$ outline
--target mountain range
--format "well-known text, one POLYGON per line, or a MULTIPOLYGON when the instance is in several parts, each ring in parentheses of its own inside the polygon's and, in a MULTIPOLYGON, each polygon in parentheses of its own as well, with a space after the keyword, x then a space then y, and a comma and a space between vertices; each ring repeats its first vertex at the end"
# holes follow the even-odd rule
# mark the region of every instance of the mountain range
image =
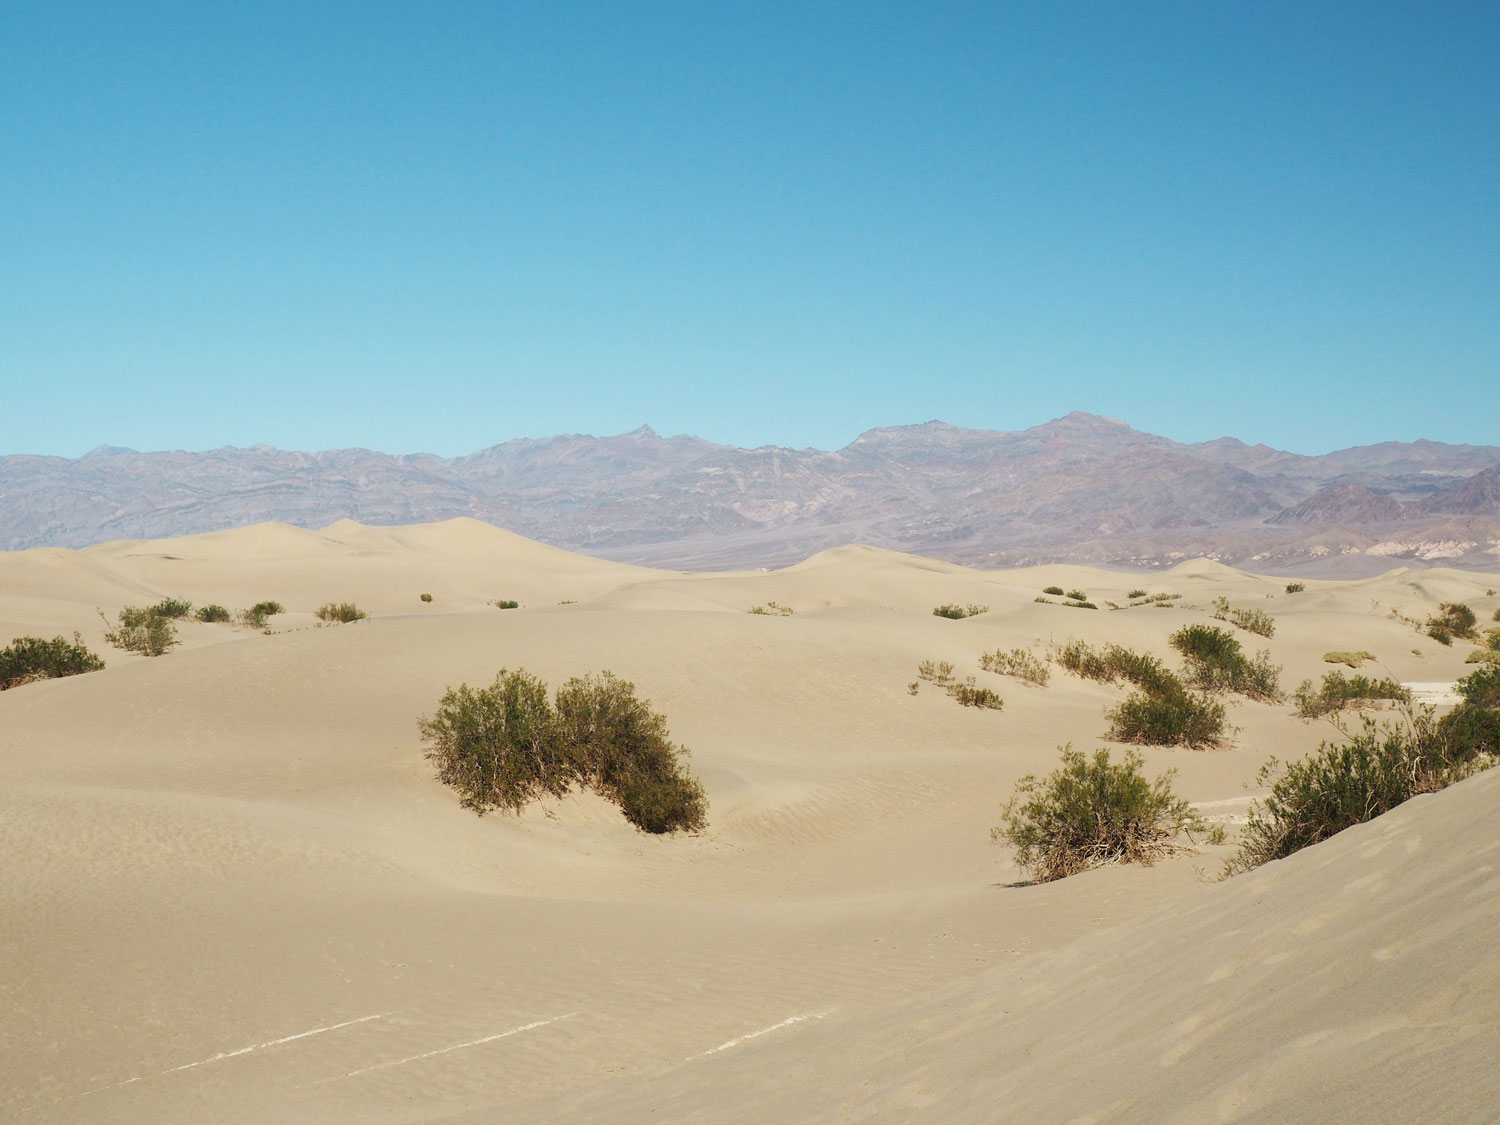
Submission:
POLYGON ((273 520, 319 528, 345 517, 369 524, 407 524, 469 515, 563 548, 624 561, 685 570, 788 565, 826 547, 861 542, 985 567, 1065 561, 1150 569, 1201 556, 1259 572, 1353 577, 1402 565, 1500 570, 1500 447, 1390 441, 1312 457, 1228 438, 1185 444, 1079 411, 1032 428, 1011 432, 965 429, 938 422, 869 430, 840 450, 731 447, 684 435, 663 438, 647 426, 615 437, 572 435, 513 440, 465 456, 393 455, 362 449, 301 453, 263 447, 147 453, 103 445, 80 458, 16 455, 0 458, 0 547, 83 546, 109 539, 165 537, 273 520))

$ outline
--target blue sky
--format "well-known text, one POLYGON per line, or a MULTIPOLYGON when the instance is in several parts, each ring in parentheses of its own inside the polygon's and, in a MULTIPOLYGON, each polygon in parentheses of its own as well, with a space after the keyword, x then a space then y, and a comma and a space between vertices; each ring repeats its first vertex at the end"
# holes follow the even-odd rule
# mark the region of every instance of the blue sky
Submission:
POLYGON ((841 446, 870 426, 926 421, 1016 430, 1080 408, 1186 441, 1230 435, 1309 453, 1393 438, 1500 443, 1500 6, 1477 4, 433 3, 79 4, 0 4, 0 451, 77 455, 100 442, 149 449, 250 445, 463 453, 514 437, 653 427, 743 445, 841 446))

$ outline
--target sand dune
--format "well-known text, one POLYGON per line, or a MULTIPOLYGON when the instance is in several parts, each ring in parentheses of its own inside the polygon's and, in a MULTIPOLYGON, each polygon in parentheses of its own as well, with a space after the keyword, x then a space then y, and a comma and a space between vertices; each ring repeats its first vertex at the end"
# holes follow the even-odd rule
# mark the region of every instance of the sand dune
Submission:
MULTIPOLYGON (((1051 769, 1059 743, 1096 747, 1120 690, 1063 676, 1038 689, 979 671, 980 652, 1082 637, 1173 656, 1165 637, 1221 595, 1276 616, 1270 650, 1287 684, 1322 675, 1327 648, 1366 648, 1399 680, 1445 683, 1470 669, 1403 621, 1456 597, 1489 608, 1495 577, 1432 570, 1284 592, 1285 583, 1200 561, 1149 577, 1063 566, 990 573, 870 548, 838 548, 781 571, 678 575, 570 555, 468 519, 400 529, 339 523, 317 532, 272 524, 188 538, 0 554, 0 637, 77 631, 110 661, 104 672, 0 692, 0 997, 0 1118, 33 1121, 548 1119, 561 1111, 587 1119, 902 1116, 1061 1118, 1111 1109, 1123 1119, 1272 1113, 1322 1069, 1366 1084, 1365 1117, 1407 1118, 1391 1058, 1440 1051, 1483 1092, 1464 1060, 1493 1047, 1494 1011, 1454 991, 1463 972, 1496 973, 1459 927, 1494 929, 1482 850, 1500 789, 1485 777, 1289 862, 1222 886, 1208 881, 1229 848, 1022 889, 1010 855, 987 836, 1017 777, 1051 769), (500 667, 525 667, 553 682, 604 667, 636 682, 687 746, 711 801, 709 830, 697 837, 648 838, 596 797, 579 794, 517 816, 473 817, 431 776, 415 726, 450 684, 488 682, 500 667), (152 661, 106 648, 99 614, 166 596, 240 607, 270 597, 286 604, 271 633, 185 621, 182 647, 152 661), (1004 712, 968 711, 930 687, 907 693, 920 659, 949 660, 1003 694, 1004 712), (1053 583, 1123 605, 1132 587, 1184 595, 1169 606, 1093 612, 1034 602, 1053 583), (355 625, 319 628, 312 612, 326 601, 355 601, 373 616, 355 625), (1366 942, 1399 952, 1362 975, 1345 964, 1366 942), (991 606, 963 622, 933 617, 940 601, 991 606), (797 611, 787 618, 746 612, 771 600, 797 611), (1267 988, 1297 997, 1285 1011, 1261 1001, 1267 988), (1281 937, 1290 956, 1262 969, 1281 937)), ((1232 744, 1214 752, 1148 749, 1148 769, 1178 768, 1180 792, 1232 824, 1265 757, 1304 754, 1333 730, 1297 720, 1286 707, 1236 703, 1232 744)))

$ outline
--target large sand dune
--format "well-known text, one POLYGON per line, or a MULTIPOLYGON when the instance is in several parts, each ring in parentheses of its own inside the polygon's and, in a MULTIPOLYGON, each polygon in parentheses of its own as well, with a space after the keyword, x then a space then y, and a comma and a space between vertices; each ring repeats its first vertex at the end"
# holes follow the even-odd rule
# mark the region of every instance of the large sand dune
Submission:
MULTIPOLYGON (((1058 674, 1041 690, 978 671, 981 651, 1079 637, 1172 655, 1165 636, 1222 595, 1277 617, 1270 649, 1287 685, 1324 673, 1327 648, 1369 649, 1401 681, 1446 682, 1465 672, 1462 649, 1443 649, 1388 613, 1422 617, 1441 599, 1491 607, 1496 577, 1430 570, 1284 592, 1284 583, 1201 562, 1147 577, 1064 566, 988 573, 870 548, 838 548, 778 572, 685 575, 572 556, 467 519, 403 529, 339 523, 319 533, 273 524, 188 538, 0 554, 0 638, 77 631, 110 661, 104 672, 0 692, 0 1119, 30 1121, 388 1121, 524 1119, 825 1119, 854 1116, 1061 1120, 1098 1113, 1129 1119, 1333 1115, 1341 1104, 1377 1119, 1467 1118, 1494 1102, 1496 946, 1495 834, 1500 778, 1480 777, 1286 862, 1222 885, 1210 881, 1229 848, 1030 888, 988 831, 1018 777, 1052 768, 1059 743, 1096 746, 1119 690, 1058 674), (605 667, 633 681, 669 719, 710 796, 710 828, 699 837, 645 837, 602 800, 580 794, 516 816, 475 817, 432 777, 415 727, 450 684, 484 682, 520 665, 553 682, 605 667), (271 597, 287 605, 272 634, 184 622, 182 647, 152 661, 106 648, 99 614, 170 595, 238 607, 271 597), (908 694, 919 659, 947 659, 1004 695, 1003 713, 966 710, 929 686, 908 694), (1135 585, 1184 595, 1173 607, 1090 612, 1034 602, 1051 583, 1121 603, 1135 585), (326 601, 355 601, 373 616, 353 626, 318 627, 312 611, 326 601), (937 602, 987 603, 991 612, 957 623, 932 616, 937 602), (787 618, 746 612, 770 600, 797 610, 787 618)), ((1177 767, 1179 792, 1229 822, 1242 815, 1263 759, 1304 753, 1333 733, 1276 706, 1238 703, 1232 745, 1212 752, 1148 749, 1148 770, 1177 767)))

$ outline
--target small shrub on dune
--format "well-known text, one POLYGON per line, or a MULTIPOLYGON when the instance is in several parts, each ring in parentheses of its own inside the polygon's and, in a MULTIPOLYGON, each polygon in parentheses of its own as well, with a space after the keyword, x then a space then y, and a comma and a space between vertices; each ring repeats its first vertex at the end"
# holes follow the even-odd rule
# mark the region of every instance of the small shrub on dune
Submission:
POLYGON ((953 620, 960 620, 988 612, 990 606, 975 604, 964 606, 951 603, 947 603, 933 608, 933 615, 953 620))
POLYGON ((751 607, 749 612, 755 615, 778 616, 791 616, 796 612, 792 607, 780 604, 774 601, 768 601, 764 606, 758 605, 751 607))
POLYGON ((1237 639, 1228 631, 1210 625, 1194 624, 1179 629, 1169 637, 1169 643, 1185 657, 1185 677, 1194 686, 1206 691, 1232 691, 1260 701, 1273 702, 1280 699, 1279 668, 1271 665, 1268 651, 1259 652, 1253 659, 1245 656, 1237 639))
POLYGON ((1468 606, 1462 603, 1440 603, 1438 613, 1429 617, 1424 628, 1428 636, 1444 645, 1451 645, 1453 638, 1473 640, 1477 638, 1476 628, 1477 620, 1475 612, 1468 606))
POLYGON ((258 629, 266 628, 269 617, 285 612, 281 603, 273 600, 260 601, 249 608, 240 611, 239 618, 241 624, 258 629))
POLYGON ((1206 694, 1190 692, 1181 687, 1175 689, 1161 688, 1134 692, 1105 715, 1110 723, 1108 737, 1116 741, 1148 745, 1178 745, 1193 749, 1202 749, 1218 745, 1223 740, 1226 724, 1225 707, 1206 694))
POLYGON ((200 622, 209 623, 216 623, 229 622, 231 618, 230 610, 220 605, 210 604, 199 608, 195 616, 200 622))
POLYGON ((1325 674, 1321 687, 1315 691, 1311 680, 1303 681, 1294 694, 1293 699, 1300 717, 1309 719, 1324 716, 1350 707, 1361 708, 1370 706, 1381 701, 1410 702, 1410 692, 1400 684, 1387 677, 1378 680, 1358 675, 1346 678, 1341 672, 1333 671, 1325 674))
POLYGON ((153 607, 125 607, 119 612, 117 624, 111 625, 101 610, 100 615, 106 623, 105 640, 113 646, 150 657, 162 655, 179 643, 173 619, 156 614, 153 607))
POLYGON ((1181 849, 1176 837, 1205 827, 1197 813, 1171 790, 1172 770, 1150 783, 1141 773, 1142 757, 1130 751, 1119 764, 1111 763, 1108 750, 1098 750, 1091 759, 1069 746, 1061 747, 1061 767, 1041 781, 1032 775, 1022 778, 1003 812, 1004 824, 992 830, 992 838, 1014 846, 1018 864, 1040 884, 1111 862, 1136 862, 1147 864, 1181 849))
POLYGON ((1132 600, 1143 599, 1147 597, 1147 590, 1137 588, 1126 593, 1127 600, 1132 600))
POLYGON ((918 663, 917 669, 920 678, 934 683, 940 686, 945 686, 952 681, 954 668, 951 662, 944 661, 938 662, 930 660, 925 660, 918 663))
POLYGON ((1288 594, 1299 593, 1305 591, 1305 584, 1301 582, 1292 582, 1285 585, 1285 592, 1288 594))
POLYGON ((1065 597, 1075 601, 1087 601, 1088 597, 1087 593, 1077 589, 1066 591, 1065 597))
POLYGON ((349 623, 365 619, 368 615, 354 604, 355 603, 328 603, 320 607, 316 612, 316 616, 321 620, 328 623, 349 623))
POLYGON ((1064 597, 1064 590, 1059 586, 1049 586, 1043 588, 1043 594, 1059 597, 1064 597))
POLYGON ((429 593, 423 593, 419 595, 419 600, 424 603, 431 603, 433 600, 433 596, 429 593))
POLYGON ((1500 668, 1490 667, 1478 670, 1459 680, 1455 686, 1466 704, 1473 706, 1500 710, 1500 668))
POLYGON ((520 605, 519 601, 512 599, 498 599, 491 603, 502 610, 517 609, 520 605))
POLYGON ((45 679, 62 678, 99 670, 105 667, 105 662, 85 647, 79 634, 75 632, 71 643, 60 635, 49 641, 35 637, 17 637, 0 652, 0 691, 45 679))
POLYGON ((1045 662, 1026 649, 1018 647, 1007 652, 998 649, 981 655, 979 663, 984 670, 1013 677, 1038 686, 1044 686, 1050 677, 1050 671, 1045 662))
POLYGON ((1054 659, 1066 670, 1083 678, 1109 683, 1125 680, 1147 691, 1180 689, 1182 685, 1175 675, 1152 656, 1135 652, 1117 644, 1109 644, 1100 649, 1095 649, 1084 642, 1071 640, 1055 653, 1054 659))
POLYGON ((159 616, 174 619, 180 619, 191 613, 193 606, 190 601, 172 598, 166 598, 148 609, 149 611, 159 616))
POLYGON ((1377 659, 1375 655, 1367 651, 1331 651, 1325 653, 1322 658, 1325 663, 1341 663, 1353 669, 1359 669, 1363 664, 1377 659))
POLYGON ((963 682, 950 685, 947 689, 949 695, 963 706, 997 710, 1003 709, 1003 701, 999 695, 990 689, 976 685, 973 677, 969 677, 963 682))

